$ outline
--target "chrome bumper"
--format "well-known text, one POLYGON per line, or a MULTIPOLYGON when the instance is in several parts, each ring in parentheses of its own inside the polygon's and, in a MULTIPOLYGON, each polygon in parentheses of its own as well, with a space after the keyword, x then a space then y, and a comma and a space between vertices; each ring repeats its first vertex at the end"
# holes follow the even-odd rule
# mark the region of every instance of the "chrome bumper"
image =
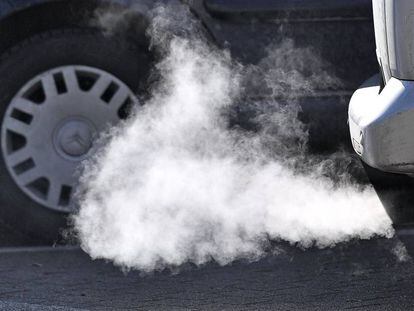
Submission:
POLYGON ((355 151, 367 164, 383 171, 390 172, 410 174, 414 173, 414 81, 405 81, 391 78, 380 94, 379 77, 380 76, 376 75, 365 82, 352 96, 349 107, 349 125, 352 143, 355 151))

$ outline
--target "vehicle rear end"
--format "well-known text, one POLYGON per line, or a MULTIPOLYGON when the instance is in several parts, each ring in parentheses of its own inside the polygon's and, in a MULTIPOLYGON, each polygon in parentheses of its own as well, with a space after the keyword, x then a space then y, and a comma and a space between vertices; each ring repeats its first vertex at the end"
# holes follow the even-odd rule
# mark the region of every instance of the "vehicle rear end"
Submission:
POLYGON ((414 172, 414 111, 414 2, 410 0, 373 0, 374 25, 376 45, 376 52, 380 70, 379 74, 369 79, 356 91, 351 99, 349 107, 349 125, 353 148, 367 166, 368 173, 376 189, 395 223, 408 223, 414 220, 412 191, 414 186, 411 176, 414 172))

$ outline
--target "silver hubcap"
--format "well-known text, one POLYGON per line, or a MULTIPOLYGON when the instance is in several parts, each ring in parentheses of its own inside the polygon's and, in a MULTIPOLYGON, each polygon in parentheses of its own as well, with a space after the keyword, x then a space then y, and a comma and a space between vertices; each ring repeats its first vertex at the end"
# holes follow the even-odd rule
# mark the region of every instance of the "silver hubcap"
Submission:
POLYGON ((80 162, 89 156, 96 148, 93 143, 98 133, 120 121, 124 108, 138 102, 132 91, 120 80, 108 73, 98 69, 84 66, 65 66, 48 71, 37 76, 27 83, 16 95, 12 100, 5 114, 1 131, 2 139, 2 152, 7 167, 12 177, 21 190, 38 203, 57 211, 70 212, 75 208, 72 196, 78 180, 77 172, 80 162))

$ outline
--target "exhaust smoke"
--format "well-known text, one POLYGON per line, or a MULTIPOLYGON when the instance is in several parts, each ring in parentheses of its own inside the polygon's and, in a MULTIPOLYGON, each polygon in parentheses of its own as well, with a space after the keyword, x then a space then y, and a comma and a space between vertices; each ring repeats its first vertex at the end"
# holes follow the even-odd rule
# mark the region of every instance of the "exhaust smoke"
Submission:
MULTIPOLYGON (((391 224, 373 190, 368 187, 354 186, 342 163, 348 161, 344 153, 338 152, 324 159, 309 155, 307 148, 308 135, 305 125, 297 119, 300 108, 295 98, 298 91, 312 92, 319 80, 312 76, 304 77, 295 68, 295 61, 301 62, 300 57, 312 57, 313 73, 324 69, 322 63, 309 49, 295 49, 293 42, 288 40, 283 44, 269 50, 269 56, 258 66, 244 67, 232 60, 228 52, 218 50, 208 45, 194 28, 193 22, 177 35, 172 29, 183 19, 179 16, 171 16, 171 10, 160 7, 154 11, 154 17, 149 32, 153 46, 161 50, 164 58, 155 66, 160 78, 149 100, 134 111, 133 116, 118 128, 107 134, 108 142, 94 158, 86 163, 79 192, 80 210, 74 217, 74 225, 83 249, 94 258, 105 258, 122 267, 150 271, 177 266, 190 261, 198 265, 212 260, 224 265, 241 258, 255 260, 263 256, 271 240, 283 240, 302 247, 327 247, 356 238, 367 239, 377 235, 390 236, 394 233, 391 224), (236 107, 244 106, 253 109, 252 120, 257 126, 254 132, 231 122, 236 107), (252 97, 264 86, 272 93, 271 99, 260 101, 252 97)), ((336 85, 339 81, 327 75, 320 83, 336 85)))

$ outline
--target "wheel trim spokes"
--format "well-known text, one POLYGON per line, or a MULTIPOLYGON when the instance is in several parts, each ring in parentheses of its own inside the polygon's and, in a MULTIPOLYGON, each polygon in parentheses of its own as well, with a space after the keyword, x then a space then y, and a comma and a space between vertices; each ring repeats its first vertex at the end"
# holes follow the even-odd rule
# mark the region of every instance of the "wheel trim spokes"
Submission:
POLYGON ((20 90, 12 100, 5 114, 1 131, 2 139, 2 152, 7 168, 18 187, 32 199, 38 203, 54 210, 65 212, 74 210, 73 193, 78 179, 76 175, 77 168, 82 160, 89 156, 96 146, 91 147, 93 139, 110 125, 115 125, 120 119, 120 110, 128 102, 138 103, 131 90, 121 81, 105 71, 85 66, 65 66, 44 72, 31 80, 20 90))

